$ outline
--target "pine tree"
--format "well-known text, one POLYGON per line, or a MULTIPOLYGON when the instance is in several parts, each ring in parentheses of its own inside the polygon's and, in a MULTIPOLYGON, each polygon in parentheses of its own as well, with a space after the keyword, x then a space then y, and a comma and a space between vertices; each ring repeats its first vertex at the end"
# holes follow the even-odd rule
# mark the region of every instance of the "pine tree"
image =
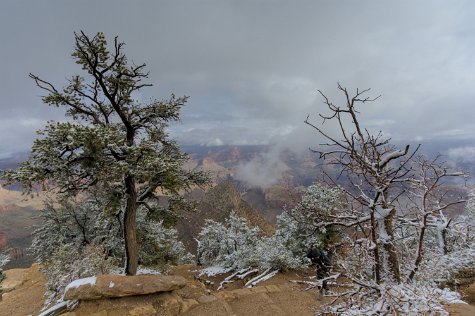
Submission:
POLYGON ((186 103, 188 97, 171 97, 165 100, 152 100, 148 103, 141 103, 133 97, 144 88, 152 85, 144 81, 149 77, 144 65, 130 64, 123 52, 124 44, 116 38, 110 52, 105 37, 101 32, 92 38, 81 32, 75 34, 75 47, 72 57, 84 72, 84 76, 74 75, 63 89, 58 89, 52 84, 35 75, 29 75, 47 95, 42 98, 46 105, 66 108, 67 122, 49 122, 44 130, 39 131, 40 138, 35 141, 29 159, 17 169, 6 171, 3 176, 9 183, 20 182, 30 193, 36 183, 41 183, 44 188, 66 196, 77 196, 82 192, 102 190, 107 198, 106 207, 112 212, 122 212, 126 260, 125 273, 132 276, 137 272, 138 258, 136 216, 138 208, 146 208, 152 217, 158 217, 165 213, 159 206, 157 191, 169 196, 171 208, 178 206, 183 202, 178 193, 194 185, 201 185, 207 182, 206 174, 198 171, 185 169, 184 164, 188 158, 166 132, 169 122, 178 121, 181 107, 186 103))

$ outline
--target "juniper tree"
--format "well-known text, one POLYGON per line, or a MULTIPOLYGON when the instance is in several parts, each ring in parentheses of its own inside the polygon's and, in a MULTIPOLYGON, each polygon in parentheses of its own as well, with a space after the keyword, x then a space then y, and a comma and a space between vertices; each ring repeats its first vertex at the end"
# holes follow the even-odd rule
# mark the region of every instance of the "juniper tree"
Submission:
POLYGON ((108 198, 105 207, 118 213, 123 223, 125 251, 125 274, 132 275, 136 273, 138 262, 136 227, 136 214, 139 207, 146 208, 150 217, 160 217, 166 210, 159 206, 159 193, 167 196, 171 209, 181 204, 180 192, 192 186, 206 184, 207 178, 203 172, 185 169, 184 164, 188 158, 168 135, 166 128, 170 122, 178 121, 181 107, 185 105, 188 97, 177 97, 173 95, 167 99, 154 99, 146 103, 140 102, 133 97, 144 88, 152 86, 145 80, 149 77, 144 64, 137 65, 129 63, 123 51, 124 43, 115 38, 110 52, 103 33, 90 37, 81 31, 75 34, 74 50, 72 56, 76 63, 81 66, 84 74, 71 76, 65 87, 61 89, 34 74, 30 74, 36 85, 48 93, 42 99, 45 104, 64 108, 69 121, 63 122, 49 122, 44 129, 38 132, 40 136, 34 143, 30 157, 18 169, 6 171, 3 176, 9 183, 20 182, 30 193, 36 183, 41 183, 43 188, 64 196, 76 196, 85 191, 101 190, 108 198))
MULTIPOLYGON (((463 173, 449 171, 446 165, 437 161, 415 156, 419 146, 411 152, 409 144, 398 149, 391 143, 391 139, 384 136, 382 132, 372 133, 360 123, 358 106, 374 101, 380 97, 373 98, 366 95, 369 90, 358 90, 353 95, 345 88, 338 84, 339 91, 343 94, 344 100, 342 105, 333 102, 319 90, 330 114, 320 114, 323 122, 330 121, 338 125, 338 135, 332 135, 319 124, 311 122, 308 116, 305 122, 324 138, 325 142, 319 149, 314 149, 327 164, 333 166, 338 172, 340 179, 345 179, 345 184, 341 187, 349 199, 348 207, 338 214, 331 213, 332 220, 319 223, 319 226, 336 225, 356 229, 359 243, 367 243, 368 249, 372 254, 374 279, 377 284, 389 279, 399 283, 403 282, 404 273, 408 266, 414 267, 414 274, 421 259, 417 258, 414 264, 401 261, 396 230, 405 225, 414 225, 420 236, 418 252, 421 256, 425 235, 424 231, 431 221, 431 225, 445 220, 443 212, 450 206, 464 202, 463 198, 447 199, 446 179, 450 177, 464 177, 463 173)), ((326 173, 328 183, 336 184, 336 177, 326 173)), ((413 272, 409 278, 413 278, 413 272)))

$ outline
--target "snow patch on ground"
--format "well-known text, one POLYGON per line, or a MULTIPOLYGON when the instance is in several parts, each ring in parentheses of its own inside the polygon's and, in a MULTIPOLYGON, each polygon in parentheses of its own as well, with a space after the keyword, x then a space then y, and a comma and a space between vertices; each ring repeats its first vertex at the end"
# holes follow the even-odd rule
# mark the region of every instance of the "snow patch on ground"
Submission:
POLYGON ((96 278, 94 275, 93 277, 89 277, 75 280, 68 284, 65 289, 65 292, 69 290, 69 289, 76 288, 83 285, 95 285, 96 283, 96 278))
POLYGON ((440 294, 440 298, 444 303, 449 304, 468 304, 462 300, 461 301, 461 296, 458 292, 452 291, 446 288, 442 289, 436 289, 435 292, 439 294, 440 294))
POLYGON ((116 285, 111 281, 110 281, 109 286, 109 288, 112 288, 116 285))
POLYGON ((137 275, 158 275, 163 274, 160 271, 145 267, 139 267, 137 271, 137 275))
POLYGON ((213 266, 200 270, 199 275, 200 277, 204 275, 208 276, 208 277, 217 275, 227 273, 231 271, 231 269, 217 266, 213 266))

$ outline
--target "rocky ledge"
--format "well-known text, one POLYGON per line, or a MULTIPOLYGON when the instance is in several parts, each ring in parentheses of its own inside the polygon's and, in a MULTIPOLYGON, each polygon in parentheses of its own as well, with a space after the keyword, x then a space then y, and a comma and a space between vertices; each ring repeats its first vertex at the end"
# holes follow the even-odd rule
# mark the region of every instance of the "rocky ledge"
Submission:
POLYGON ((69 284, 65 289, 64 300, 92 300, 106 298, 133 296, 150 294, 164 292, 168 292, 179 289, 185 286, 186 282, 185 278, 178 276, 148 275, 125 276, 121 275, 101 275, 99 276, 76 280, 69 284))

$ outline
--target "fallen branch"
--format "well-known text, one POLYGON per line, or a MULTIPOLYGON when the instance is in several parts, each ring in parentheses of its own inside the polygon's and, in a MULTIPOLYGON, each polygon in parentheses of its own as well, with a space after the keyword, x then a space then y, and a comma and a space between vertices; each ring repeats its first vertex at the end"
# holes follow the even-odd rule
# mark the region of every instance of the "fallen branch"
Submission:
POLYGON ((258 283, 269 279, 274 276, 279 272, 279 270, 275 270, 271 272, 268 272, 272 269, 270 268, 268 268, 261 274, 253 278, 246 283, 245 286, 249 288, 254 286, 258 283))
POLYGON ((244 275, 244 276, 257 271, 256 269, 248 271, 251 268, 246 268, 236 271, 227 277, 222 281, 217 289, 217 291, 221 290, 223 288, 224 284, 232 283, 234 282, 232 279, 237 276, 239 279, 243 279, 245 277, 241 277, 244 275))
POLYGON ((237 275, 237 276, 239 279, 243 279, 247 276, 251 274, 257 273, 260 270, 256 269, 252 269, 254 270, 250 270, 242 274, 237 275))
POLYGON ((290 282, 302 284, 306 284, 310 285, 304 290, 306 291, 312 289, 316 287, 321 287, 323 286, 323 282, 331 280, 337 281, 335 280, 340 277, 341 274, 339 273, 335 273, 337 274, 321 279, 319 279, 315 281, 311 281, 295 280, 290 280, 290 282))

